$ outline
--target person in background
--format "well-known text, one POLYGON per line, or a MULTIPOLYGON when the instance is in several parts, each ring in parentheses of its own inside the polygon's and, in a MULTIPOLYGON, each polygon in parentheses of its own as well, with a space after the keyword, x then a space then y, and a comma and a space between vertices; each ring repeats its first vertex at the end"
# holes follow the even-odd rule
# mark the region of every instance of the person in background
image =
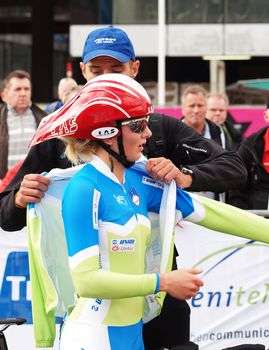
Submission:
POLYGON ((78 85, 74 87, 71 90, 66 93, 63 99, 63 105, 64 105, 68 102, 80 91, 83 86, 82 85, 78 85))
POLYGON ((78 84, 77 83, 73 78, 69 77, 65 77, 60 80, 58 86, 58 100, 53 102, 49 104, 45 107, 45 111, 49 114, 52 113, 57 110, 63 106, 64 102, 63 102, 67 93, 69 93, 72 89, 77 87, 78 84))
POLYGON ((207 109, 207 92, 202 86, 198 85, 191 85, 184 90, 181 98, 182 102, 182 111, 183 117, 182 119, 186 125, 190 126, 200 134, 206 138, 214 140, 218 144, 225 149, 229 149, 231 147, 229 145, 224 143, 221 136, 221 128, 214 122, 210 120, 206 119, 207 109))
MULTIPOLYGON (((242 186, 240 190, 234 190, 230 191, 230 195, 229 204, 236 206, 242 209, 257 210, 269 210, 269 126, 267 126, 254 133, 242 142, 238 152, 242 159, 246 167, 248 174, 248 179, 245 185, 242 186)), ((264 118, 269 124, 269 104, 268 104, 264 113, 264 118)))
MULTIPOLYGON (((19 170, 23 162, 23 160, 21 160, 8 171, 5 176, 0 183, 0 192, 4 191, 5 189, 8 185, 19 170)), ((64 95, 63 101, 63 105, 68 102, 79 92, 82 87, 81 85, 76 85, 78 86, 75 86, 69 91, 64 95)))
MULTIPOLYGON (((200 134, 177 119, 158 113, 152 113, 148 124, 152 134, 144 148, 144 152, 149 159, 147 169, 154 178, 158 178, 167 182, 174 178, 178 186, 193 191, 208 191, 221 192, 239 186, 246 177, 246 171, 239 156, 233 152, 229 152, 207 139, 203 138, 200 134)), ((29 202, 38 203, 47 191, 50 183, 49 179, 39 174, 45 171, 47 172, 54 168, 66 168, 72 165, 64 155, 64 145, 60 140, 51 139, 32 148, 22 166, 12 182, 4 192, 0 194, 0 224, 3 229, 10 231, 18 230, 26 225, 26 207, 29 202)), ((122 29, 109 26, 90 32, 85 42, 80 66, 83 76, 88 81, 99 75, 107 73, 122 73, 135 79, 139 72, 140 61, 136 59, 132 43, 127 35, 122 29), (111 38, 111 40, 104 40, 104 38, 111 38)), ((165 300, 162 314, 144 326, 144 334, 145 348, 149 350, 189 343, 190 335, 190 323, 189 319, 190 309, 187 303, 167 296, 165 300)))
POLYGON ((0 106, 0 179, 3 179, 7 172, 20 161, 24 159, 28 152, 28 146, 41 120, 46 114, 39 107, 32 103, 31 98, 32 88, 30 75, 26 71, 20 70, 16 70, 9 73, 4 80, 1 95, 4 102, 0 106))
MULTIPOLYGON (((182 119, 186 125, 191 127, 204 137, 212 140, 216 143, 224 148, 224 149, 231 150, 231 146, 227 138, 223 129, 212 121, 206 118, 207 108, 207 92, 202 86, 198 85, 191 85, 183 91, 182 98, 182 111, 183 115, 182 119)), ((225 202, 225 194, 208 191, 203 191, 198 193, 207 197, 225 202)))
POLYGON ((206 118, 212 121, 216 124, 220 126, 224 131, 221 136, 222 136, 224 145, 229 144, 231 145, 233 149, 237 149, 242 141, 243 137, 240 131, 235 128, 234 125, 228 115, 228 111, 229 101, 227 95, 223 93, 216 94, 212 93, 207 95, 207 107, 206 118))

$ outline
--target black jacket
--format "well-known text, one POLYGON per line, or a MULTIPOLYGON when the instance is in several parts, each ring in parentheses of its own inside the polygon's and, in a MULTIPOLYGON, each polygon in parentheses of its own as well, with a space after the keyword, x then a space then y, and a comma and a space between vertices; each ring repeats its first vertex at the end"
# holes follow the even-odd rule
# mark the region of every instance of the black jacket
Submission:
POLYGON ((267 209, 269 192, 269 175, 262 165, 262 161, 264 149, 264 136, 268 126, 249 136, 241 145, 238 151, 247 169, 248 177, 246 184, 238 190, 231 191, 229 203, 243 209, 267 209))
MULTIPOLYGON (((206 160, 208 167, 207 171, 213 171, 212 176, 205 178, 213 182, 216 181, 214 185, 211 182, 209 190, 203 182, 201 175, 199 178, 199 182, 198 186, 202 189, 196 189, 196 184, 194 181, 189 190, 195 192, 205 191, 214 192, 214 196, 215 200, 220 200, 220 193, 226 192, 226 197, 228 200, 228 189, 232 189, 238 187, 240 184, 239 178, 237 176, 236 170, 234 166, 234 160, 231 159, 231 154, 234 157, 239 159, 239 157, 228 138, 227 132, 220 126, 208 119, 206 119, 206 123, 209 130, 210 139, 207 138, 203 140, 211 141, 212 146, 212 150, 209 151, 213 158, 215 163, 217 155, 215 154, 220 154, 222 148, 223 151, 220 162, 217 166, 222 168, 224 172, 228 171, 227 176, 225 179, 222 177, 218 178, 220 174, 218 170, 212 168, 212 164, 209 158, 206 160), (222 157, 228 157, 228 168, 222 161, 225 159, 222 157), (233 184, 232 176, 235 176, 235 183, 233 184)), ((196 156, 194 164, 199 164, 200 169, 200 161, 196 156)), ((240 174, 245 169, 240 168, 239 170, 240 174)), ((207 143, 206 147, 208 150, 209 144, 207 143)), ((184 117, 180 120, 184 121, 184 117)))
MULTIPOLYGON (((148 146, 145 150, 147 157, 158 157, 162 156, 170 159, 177 167, 186 166, 193 171, 193 182, 189 190, 194 191, 211 191, 220 193, 232 188, 237 188, 246 178, 246 170, 238 154, 234 152, 229 152, 218 146, 214 141, 203 138, 197 132, 180 121, 174 118, 161 114, 155 113, 150 119, 149 127, 153 131, 153 135, 148 141, 148 146)), ((20 229, 26 225, 25 209, 16 208, 14 202, 14 197, 24 176, 29 173, 38 173, 47 172, 54 168, 65 168, 71 165, 64 156, 64 146, 62 142, 57 139, 52 139, 33 147, 30 151, 23 164, 14 178, 4 192, 0 193, 0 225, 4 230, 11 231, 15 231, 20 229)))
POLYGON ((223 126, 224 129, 227 133, 228 139, 231 144, 233 149, 237 150, 240 146, 240 145, 243 140, 243 135, 240 130, 236 129, 234 125, 233 120, 229 114, 228 114, 227 118, 223 126))
MULTIPOLYGON (((0 106, 0 166, 0 179, 2 179, 5 175, 8 169, 7 167, 8 157, 8 142, 9 136, 8 132, 7 117, 8 112, 7 105, 3 102, 0 106)), ((33 104, 32 104, 30 108, 32 112, 37 126, 43 117, 47 115, 47 113, 42 110, 37 106, 33 104)))
MULTIPOLYGON (((178 168, 182 165, 191 169, 194 173, 192 186, 188 189, 191 191, 210 191, 218 193, 226 192, 226 190, 239 187, 246 179, 247 173, 242 161, 237 152, 225 150, 221 147, 220 134, 219 128, 215 128, 217 125, 209 121, 209 129, 213 139, 207 139, 203 137, 192 128, 185 125, 182 121, 163 115, 159 115, 158 122, 162 129, 164 130, 168 146, 163 148, 166 150, 163 156, 169 158, 178 168), (242 176, 242 182, 241 181, 240 176, 242 176)), ((150 122, 150 127, 152 130, 152 125, 150 122)), ((147 142, 150 143, 151 139, 147 142)))

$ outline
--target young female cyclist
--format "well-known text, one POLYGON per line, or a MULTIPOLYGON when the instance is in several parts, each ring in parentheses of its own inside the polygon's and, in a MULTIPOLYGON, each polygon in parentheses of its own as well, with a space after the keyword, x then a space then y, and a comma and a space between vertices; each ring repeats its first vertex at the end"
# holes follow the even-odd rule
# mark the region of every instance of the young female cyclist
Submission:
POLYGON ((186 299, 196 295, 203 283, 197 276, 200 270, 183 270, 160 274, 145 274, 145 254, 151 231, 148 211, 159 212, 162 195, 162 186, 146 174, 130 168, 140 157, 147 139, 152 134, 146 123, 152 110, 152 104, 145 90, 139 83, 124 75, 118 74, 110 74, 100 76, 86 84, 79 94, 58 112, 44 121, 37 132, 33 144, 51 137, 62 135, 66 143, 66 154, 73 163, 86 162, 85 166, 69 181, 63 196, 62 209, 69 259, 69 264, 77 298, 75 307, 65 321, 62 331, 60 343, 60 350, 69 350, 143 349, 142 322, 145 296, 164 291, 178 298, 186 299))
MULTIPOLYGON (((54 137, 62 136, 66 143, 66 154, 74 164, 85 163, 70 180, 64 190, 62 205, 62 213, 69 260, 69 266, 77 298, 74 307, 65 319, 61 334, 60 350, 127 350, 144 350, 142 335, 142 324, 145 297, 164 292, 181 299, 195 297, 203 283, 197 275, 202 271, 193 269, 159 273, 146 273, 146 251, 151 239, 151 227, 148 212, 159 213, 163 194, 163 185, 138 167, 142 151, 147 139, 151 134, 147 124, 147 119, 152 111, 152 104, 144 88, 131 78, 120 74, 106 74, 89 81, 73 99, 54 114, 45 118, 39 127, 32 144, 54 137)), ((182 218, 219 231, 268 242, 268 221, 222 203, 190 194, 177 188, 174 208, 172 202, 166 213, 168 218, 171 211, 176 211, 177 222, 182 218)), ((172 239, 167 251, 161 252, 171 256, 173 249, 172 239)))

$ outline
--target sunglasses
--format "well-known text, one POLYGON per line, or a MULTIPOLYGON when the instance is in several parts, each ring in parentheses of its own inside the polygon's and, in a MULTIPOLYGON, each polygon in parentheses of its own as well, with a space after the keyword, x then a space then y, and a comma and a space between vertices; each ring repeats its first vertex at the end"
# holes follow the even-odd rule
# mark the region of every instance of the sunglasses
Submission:
POLYGON ((143 132, 146 128, 148 126, 149 116, 146 117, 140 118, 124 121, 120 124, 123 125, 128 125, 130 128, 132 132, 139 133, 143 132))

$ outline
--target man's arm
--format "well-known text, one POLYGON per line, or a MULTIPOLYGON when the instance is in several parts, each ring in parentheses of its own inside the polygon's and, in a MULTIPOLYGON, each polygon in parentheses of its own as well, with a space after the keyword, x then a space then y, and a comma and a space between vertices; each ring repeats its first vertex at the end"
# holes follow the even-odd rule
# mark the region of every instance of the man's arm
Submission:
POLYGON ((52 139, 36 146, 31 149, 18 172, 13 179, 4 192, 0 193, 0 227, 7 231, 14 231, 22 229, 26 224, 26 206, 29 201, 33 201, 35 202, 42 198, 48 186, 48 180, 43 176, 38 175, 43 172, 47 172, 54 168, 66 168, 70 166, 70 164, 64 156, 64 145, 60 140, 52 139))
POLYGON ((252 185, 251 182, 251 174, 253 177, 251 170, 252 164, 258 161, 253 159, 253 153, 251 149, 249 148, 248 144, 248 140, 245 140, 241 145, 238 151, 239 154, 244 163, 245 166, 247 170, 248 176, 247 182, 238 188, 233 190, 229 191, 228 203, 234 206, 238 207, 242 209, 250 209, 249 206, 249 193, 252 185))
POLYGON ((192 185, 193 178, 192 171, 188 169, 188 174, 183 172, 186 172, 186 168, 180 169, 175 166, 171 160, 163 157, 159 157, 157 158, 150 158, 146 165, 147 172, 155 179, 157 179, 169 184, 170 184, 173 179, 176 181, 177 186, 183 189, 188 188, 192 185))
POLYGON ((163 128, 163 135, 165 135, 166 148, 165 146, 163 157, 170 159, 179 170, 182 166, 186 167, 192 171, 192 184, 188 189, 192 191, 201 191, 224 192, 230 189, 236 188, 246 181, 247 177, 247 172, 243 163, 239 155, 235 152, 230 152, 217 145, 214 141, 204 138, 193 129, 189 127, 182 122, 174 118, 162 114, 158 115, 160 119, 159 125, 163 128))

